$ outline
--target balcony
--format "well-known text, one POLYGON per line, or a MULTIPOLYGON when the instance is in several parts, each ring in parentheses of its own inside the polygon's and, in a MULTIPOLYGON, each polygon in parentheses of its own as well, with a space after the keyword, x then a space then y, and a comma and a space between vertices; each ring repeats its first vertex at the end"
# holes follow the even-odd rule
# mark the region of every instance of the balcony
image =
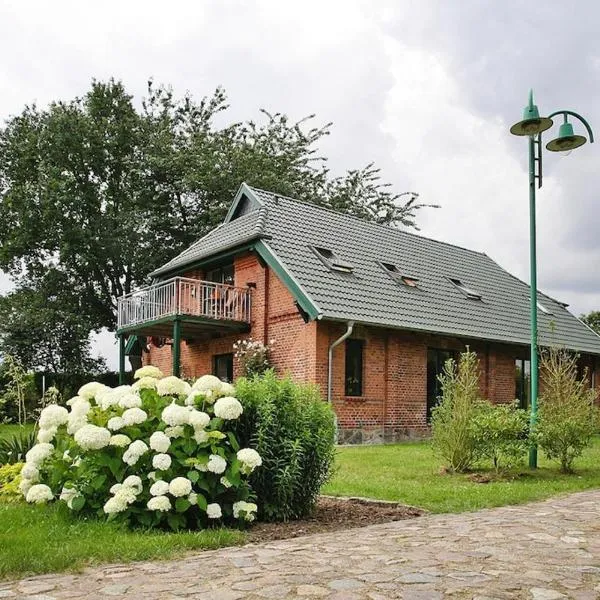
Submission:
POLYGON ((173 324, 177 321, 182 339, 204 339, 226 332, 248 331, 250 325, 251 311, 251 289, 211 282, 179 277, 174 277, 123 296, 118 301, 118 322, 117 329, 119 334, 136 334, 163 337, 173 337, 173 324))

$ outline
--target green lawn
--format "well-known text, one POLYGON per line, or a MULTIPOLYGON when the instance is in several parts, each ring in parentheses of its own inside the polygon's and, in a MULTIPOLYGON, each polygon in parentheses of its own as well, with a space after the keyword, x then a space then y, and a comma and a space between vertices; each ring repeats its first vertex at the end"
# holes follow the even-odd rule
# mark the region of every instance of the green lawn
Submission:
POLYGON ((30 431, 34 428, 33 424, 27 424, 23 426, 16 424, 0 424, 0 439, 7 438, 24 431, 30 431))
POLYGON ((576 472, 573 476, 559 474, 556 464, 550 463, 540 454, 540 469, 533 471, 523 468, 514 472, 504 480, 487 483, 475 483, 466 475, 439 474, 441 462, 435 455, 427 442, 406 443, 384 446, 343 447, 338 450, 336 474, 323 491, 333 495, 358 496, 397 501, 411 505, 422 507, 436 513, 470 511, 482 508, 533 501, 562 493, 600 487, 600 438, 596 438, 593 444, 575 464, 576 472))

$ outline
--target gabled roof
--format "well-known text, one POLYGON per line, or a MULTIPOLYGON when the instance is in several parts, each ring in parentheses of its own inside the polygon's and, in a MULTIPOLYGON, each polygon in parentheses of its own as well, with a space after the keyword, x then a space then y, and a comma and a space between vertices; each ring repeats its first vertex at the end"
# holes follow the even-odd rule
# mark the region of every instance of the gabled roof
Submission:
MULTIPOLYGON (((506 271, 485 254, 421 236, 243 185, 224 223, 154 274, 166 272, 252 240, 257 240, 256 249, 270 265, 275 260, 279 269, 287 275, 317 318, 359 322, 367 324, 471 338, 529 345, 529 286, 506 271), (316 251, 315 247, 328 249, 352 268, 350 273, 331 269, 316 251), (381 263, 394 264, 400 274, 418 280, 416 287, 404 285, 390 274, 381 263), (458 280, 482 299, 468 297, 451 279, 458 280)), ((582 352, 600 354, 600 337, 567 310, 564 305, 539 292, 538 301, 547 312, 539 309, 539 344, 544 345, 560 345, 582 352)))

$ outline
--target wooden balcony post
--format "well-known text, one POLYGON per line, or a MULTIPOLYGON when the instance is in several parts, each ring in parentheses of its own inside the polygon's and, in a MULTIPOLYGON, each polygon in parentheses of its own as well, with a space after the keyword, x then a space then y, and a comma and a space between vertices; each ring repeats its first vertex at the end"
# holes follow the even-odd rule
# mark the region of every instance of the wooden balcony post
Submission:
POLYGON ((119 384, 123 385, 125 381, 125 337, 123 333, 118 334, 119 344, 119 384))
POLYGON ((181 322, 179 318, 176 318, 173 322, 173 330, 172 353, 172 371, 174 376, 179 377, 180 375, 180 361, 181 339, 181 322))

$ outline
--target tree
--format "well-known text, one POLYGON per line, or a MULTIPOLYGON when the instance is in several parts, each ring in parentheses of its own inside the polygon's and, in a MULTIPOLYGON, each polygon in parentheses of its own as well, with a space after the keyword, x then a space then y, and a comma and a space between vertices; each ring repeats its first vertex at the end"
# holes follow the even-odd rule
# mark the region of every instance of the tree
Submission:
MULTIPOLYGON (((61 299, 69 294, 80 301, 71 320, 85 319, 90 328, 114 327, 117 298, 145 282, 148 274, 222 221, 232 197, 242 181, 283 194, 290 195, 392 225, 414 226, 416 212, 422 207, 412 198, 405 203, 382 182, 374 165, 348 172, 345 177, 331 177, 324 158, 317 154, 316 144, 330 133, 330 125, 312 126, 314 116, 292 123, 284 114, 261 111, 262 124, 250 121, 219 127, 215 119, 228 108, 225 92, 221 89, 196 103, 189 95, 176 100, 170 90, 149 83, 147 96, 138 110, 121 82, 103 82, 94 81, 87 95, 68 102, 55 102, 45 109, 28 105, 21 114, 11 118, 0 132, 0 249, 0 266, 23 283, 21 293, 31 300, 29 280, 39 280, 50 268, 65 287, 61 299)), ((17 296, 12 303, 16 311, 17 296)))
POLYGON ((580 319, 597 333, 600 334, 600 311, 592 311, 587 314, 581 314, 580 319))
POLYGON ((3 354, 12 356, 29 371, 40 370, 51 373, 66 373, 72 375, 95 373, 105 368, 103 359, 92 358, 89 332, 94 328, 94 323, 90 322, 83 307, 87 299, 78 295, 78 290, 66 287, 66 282, 61 272, 50 269, 39 279, 22 281, 12 293, 0 298, 0 348, 3 354))

